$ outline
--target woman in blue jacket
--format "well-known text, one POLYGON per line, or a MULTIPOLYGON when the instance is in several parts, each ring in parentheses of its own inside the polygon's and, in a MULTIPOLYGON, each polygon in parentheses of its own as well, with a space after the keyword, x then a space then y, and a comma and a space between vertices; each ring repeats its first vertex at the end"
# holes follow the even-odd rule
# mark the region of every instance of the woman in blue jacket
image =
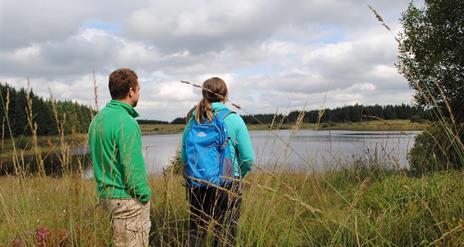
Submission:
MULTIPOLYGON (((230 113, 224 118, 224 122, 229 140, 227 146, 230 152, 233 166, 234 182, 225 185, 225 189, 212 186, 201 187, 193 185, 189 182, 188 191, 188 195, 190 206, 190 244, 196 246, 203 246, 206 235, 206 232, 211 222, 216 222, 214 236, 214 246, 234 246, 236 238, 238 221, 240 216, 241 194, 241 185, 240 181, 247 173, 251 169, 254 159, 253 150, 249 135, 248 130, 242 118, 237 113, 230 113)), ((217 77, 213 77, 204 82, 202 92, 203 97, 187 118, 187 125, 184 130, 182 141, 182 159, 185 166, 187 162, 186 153, 186 137, 189 133, 190 127, 194 122, 198 123, 211 122, 218 112, 227 108, 224 104, 227 100, 228 91, 226 83, 221 79, 217 77)))

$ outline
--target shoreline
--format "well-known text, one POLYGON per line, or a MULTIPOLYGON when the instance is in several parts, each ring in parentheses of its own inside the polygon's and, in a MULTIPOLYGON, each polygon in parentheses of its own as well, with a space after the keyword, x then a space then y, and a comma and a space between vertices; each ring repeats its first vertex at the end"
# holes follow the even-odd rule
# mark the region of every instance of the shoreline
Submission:
MULTIPOLYGON (((315 130, 334 130, 357 131, 399 131, 397 132, 406 131, 424 131, 429 124, 427 123, 414 123, 409 120, 371 120, 373 121, 337 123, 323 123, 319 124, 313 123, 305 123, 297 127, 293 124, 272 125, 251 124, 247 125, 249 131, 259 130, 257 131, 270 130, 285 130, 300 129, 304 130, 308 129, 315 130)), ((177 134, 182 133, 185 126, 184 124, 140 124, 142 135, 154 135, 177 134)))

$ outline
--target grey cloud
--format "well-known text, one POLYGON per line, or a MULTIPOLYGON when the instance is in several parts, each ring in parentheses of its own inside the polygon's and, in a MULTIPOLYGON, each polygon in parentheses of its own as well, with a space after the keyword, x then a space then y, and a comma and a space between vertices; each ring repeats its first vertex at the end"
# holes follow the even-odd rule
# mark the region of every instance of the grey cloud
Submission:
POLYGON ((216 51, 224 49, 230 45, 236 43, 244 46, 252 42, 266 38, 273 32, 275 19, 273 15, 283 3, 278 1, 233 2, 229 1, 196 1, 192 2, 178 1, 174 1, 167 3, 154 3, 151 7, 135 11, 125 23, 126 37, 132 37, 144 40, 148 43, 157 46, 166 53, 187 50, 193 53, 198 53, 208 51, 216 51), (178 8, 179 4, 184 8, 178 8))
MULTIPOLYGON (((303 0, 285 1, 281 0, 236 2, 226 1, 208 1, 204 0, 191 2, 179 1, 172 1, 167 3, 153 2, 149 7, 134 11, 125 22, 124 29, 125 36, 129 38, 141 39, 167 53, 185 50, 195 53, 199 53, 222 50, 228 47, 246 47, 254 43, 262 42, 281 30, 291 27, 297 28, 302 32, 316 32, 321 30, 321 26, 338 30, 362 30, 367 27, 380 26, 367 6, 368 1, 311 1, 303 0)), ((398 23, 399 11, 403 11, 407 6, 407 1, 376 1, 374 5, 378 7, 379 12, 394 23, 398 23)))
POLYGON ((0 50, 12 49, 47 42, 59 42, 76 33, 82 25, 97 21, 117 24, 128 13, 135 9, 141 8, 148 1, 143 1, 103 0, 99 1, 83 0, 72 2, 56 0, 44 0, 40 1, 28 0, 17 0, 13 1, 5 0, 0 0, 0 32, 3 36, 0 40, 0 50))
POLYGON ((94 70, 99 71, 105 70, 109 61, 113 61, 115 55, 113 51, 119 45, 117 41, 106 35, 102 34, 96 34, 91 40, 87 40, 81 35, 77 35, 69 37, 61 42, 49 42, 36 47, 38 50, 38 55, 24 61, 18 61, 12 58, 11 53, 0 53, 1 60, 0 65, 4 70, 5 75, 19 75, 44 78, 51 80, 55 78, 59 78, 79 76, 90 73, 94 70))
POLYGON ((273 112, 277 109, 297 109, 307 102, 309 110, 319 106, 328 90, 327 106, 336 106, 358 101, 362 103, 392 103, 409 101, 410 91, 405 80, 391 68, 396 58, 396 46, 391 35, 380 25, 367 7, 368 2, 372 4, 392 27, 398 30, 398 16, 407 6, 407 1, 328 1, 311 0, 207 1, 98 1, 82 0, 72 4, 56 0, 34 1, 19 0, 13 1, 0 0, 0 32, 9 34, 0 38, 0 80, 30 76, 35 88, 44 95, 48 94, 47 87, 54 87, 58 94, 85 102, 91 101, 92 69, 97 71, 102 102, 108 100, 106 84, 107 76, 116 67, 130 67, 136 70, 143 85, 140 111, 143 117, 170 120, 186 110, 200 98, 199 91, 188 94, 175 94, 180 78, 200 83, 210 75, 226 75, 230 83, 230 97, 251 112, 273 112), (86 24, 98 21, 121 28, 120 32, 111 30, 90 30, 86 24))

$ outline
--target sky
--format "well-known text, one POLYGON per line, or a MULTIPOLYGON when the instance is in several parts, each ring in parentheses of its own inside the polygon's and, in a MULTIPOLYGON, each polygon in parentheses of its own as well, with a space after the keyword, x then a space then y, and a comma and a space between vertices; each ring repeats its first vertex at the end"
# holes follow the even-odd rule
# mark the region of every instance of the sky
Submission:
MULTIPOLYGON (((95 1, 87 0, 66 1, 58 0, 0 0, 0 81, 18 88, 30 86, 39 96, 73 100, 83 104, 95 106, 94 75, 97 86, 97 99, 100 109, 110 100, 108 88, 108 75, 120 67, 132 68, 138 75, 141 88, 141 97, 136 109, 143 119, 171 120, 184 115, 201 99, 201 90, 179 82, 184 80, 200 84, 210 77, 217 76, 225 80, 228 86, 230 101, 241 106, 243 110, 234 109, 241 114, 272 113, 337 107, 355 104, 411 104, 413 92, 395 67, 398 49, 394 36, 401 32, 400 14, 407 9, 410 0, 176 0, 140 0, 136 1, 104 0, 95 1), (392 29, 392 33, 383 28, 368 7, 368 3, 378 11, 392 29)), ((423 0, 415 0, 414 5, 423 6, 423 0)))

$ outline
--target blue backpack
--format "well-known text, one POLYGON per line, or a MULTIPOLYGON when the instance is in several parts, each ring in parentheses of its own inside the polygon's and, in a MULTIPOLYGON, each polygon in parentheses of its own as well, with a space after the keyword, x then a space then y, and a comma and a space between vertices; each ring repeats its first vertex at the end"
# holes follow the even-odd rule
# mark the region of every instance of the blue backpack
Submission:
POLYGON ((234 177, 234 168, 230 150, 228 146, 230 139, 227 133, 226 126, 224 122, 225 117, 234 112, 227 109, 218 111, 211 122, 206 121, 200 124, 192 120, 185 139, 184 149, 186 167, 185 171, 189 185, 200 187, 213 186, 224 186, 232 181, 227 178, 234 177))

